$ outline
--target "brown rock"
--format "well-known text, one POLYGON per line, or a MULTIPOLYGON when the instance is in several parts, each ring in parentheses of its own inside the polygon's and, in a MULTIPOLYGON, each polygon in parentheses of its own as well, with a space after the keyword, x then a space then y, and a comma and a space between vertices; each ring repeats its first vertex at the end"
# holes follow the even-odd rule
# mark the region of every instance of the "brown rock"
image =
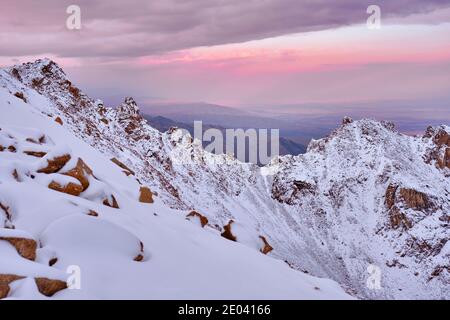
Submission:
POLYGON ((5 213, 7 220, 11 220, 11 218, 10 207, 5 205, 0 202, 0 209, 5 213))
POLYGON ((17 92, 13 95, 16 97, 22 100, 26 103, 27 103, 27 100, 22 92, 17 92))
POLYGON ((59 280, 54 280, 46 278, 40 277, 36 278, 35 277, 35 282, 40 293, 48 297, 52 296, 56 293, 67 288, 67 286, 66 282, 59 280))
POLYGON ((450 147, 450 136, 445 130, 441 129, 440 129, 436 135, 434 136, 433 140, 435 143, 435 144, 439 146, 446 145, 450 147))
POLYGON ((353 119, 347 116, 345 116, 342 121, 342 124, 345 125, 352 123, 353 123, 353 119))
POLYGON ((73 177, 78 180, 81 184, 83 188, 83 191, 87 189, 89 186, 89 176, 93 176, 93 172, 87 164, 80 158, 79 157, 76 166, 72 169, 62 174, 67 175, 73 177))
POLYGON ((3 299, 7 297, 9 293, 10 289, 9 284, 15 281, 23 279, 25 277, 9 274, 0 274, 0 299, 3 299))
POLYGON ((220 235, 223 237, 227 239, 232 241, 236 241, 237 239, 232 233, 232 224, 235 222, 232 220, 230 220, 228 224, 224 226, 224 232, 220 235))
POLYGON ((390 219, 390 223, 392 228, 395 229, 399 228, 401 226, 404 230, 408 230, 412 227, 412 223, 410 221, 403 212, 402 212, 395 206, 394 205, 389 212, 390 219))
POLYGON ((126 175, 135 175, 135 172, 128 167, 116 158, 114 158, 110 159, 110 160, 121 168, 128 172, 129 174, 126 175))
POLYGON ((153 203, 153 195, 151 191, 148 187, 140 187, 140 194, 139 201, 143 203, 153 203))
POLYGON ((88 214, 89 216, 98 217, 99 216, 97 212, 93 210, 89 210, 88 214))
POLYGON ((144 258, 142 254, 137 255, 134 259, 134 261, 138 262, 142 262, 144 258))
POLYGON ((450 148, 446 148, 443 161, 443 165, 448 168, 450 169, 450 148))
POLYGON ((42 173, 50 174, 51 173, 55 173, 65 166, 66 163, 71 159, 71 155, 66 154, 66 155, 61 156, 53 158, 54 159, 47 160, 47 167, 38 170, 37 172, 42 173))
POLYGON ((421 192, 411 189, 401 188, 400 190, 400 194, 403 199, 409 208, 419 210, 423 209, 427 209, 431 207, 431 203, 430 202, 427 195, 421 192))
POLYGON ((259 236, 259 238, 263 241, 264 247, 259 250, 264 254, 267 254, 273 250, 273 247, 269 244, 264 236, 259 236))
POLYGON ((49 260, 49 266, 53 266, 54 265, 58 262, 58 258, 53 258, 49 260))
POLYGON ((112 204, 108 198, 106 198, 103 200, 103 204, 106 206, 113 207, 111 208, 116 208, 118 209, 119 207, 118 203, 115 197, 113 196, 115 195, 111 195, 112 202, 112 204))
POLYGON ((63 125, 63 121, 59 116, 55 118, 55 122, 56 122, 61 125, 63 125))
POLYGON ((18 169, 14 169, 13 173, 12 174, 12 175, 16 181, 20 182, 19 180, 19 176, 17 170, 18 169))
POLYGON ((205 227, 208 223, 208 219, 206 217, 195 211, 192 211, 186 216, 187 218, 192 217, 198 217, 200 220, 202 228, 203 227, 205 227))
POLYGON ((47 187, 53 190, 75 196, 79 196, 83 191, 83 189, 82 185, 70 182, 66 185, 62 185, 54 181, 52 181, 47 187))
POLYGON ((395 203, 396 196, 396 192, 398 188, 398 186, 390 184, 387 189, 385 195, 385 203, 386 205, 389 209, 393 207, 395 203))
POLYGON ((20 238, 12 237, 0 237, 0 240, 6 241, 8 242, 15 247, 17 251, 20 255, 26 259, 34 261, 36 258, 36 254, 37 244, 35 240, 31 239, 20 238))
POLYGON ((28 155, 40 158, 44 157, 47 153, 46 152, 34 151, 24 151, 23 153, 28 155))
POLYGON ((9 293, 10 290, 9 285, 0 284, 0 299, 3 299, 7 297, 9 293))

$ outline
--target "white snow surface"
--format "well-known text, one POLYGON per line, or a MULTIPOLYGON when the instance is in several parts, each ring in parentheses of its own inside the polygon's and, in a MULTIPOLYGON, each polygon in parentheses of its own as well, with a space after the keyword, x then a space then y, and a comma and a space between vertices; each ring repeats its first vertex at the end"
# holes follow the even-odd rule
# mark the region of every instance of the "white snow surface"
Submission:
MULTIPOLYGON (((307 275, 291 268, 284 262, 261 253, 240 243, 230 241, 220 236, 220 232, 210 226, 202 228, 195 222, 186 220, 188 210, 170 207, 163 199, 166 191, 160 188, 153 204, 138 202, 140 183, 133 175, 128 176, 115 164, 108 159, 115 155, 89 145, 90 139, 79 139, 65 116, 60 114, 53 101, 10 75, 10 70, 0 70, 0 145, 5 147, 14 146, 14 151, 6 149, 0 152, 0 202, 8 211, 8 215, 0 208, 0 237, 34 239, 38 242, 37 259, 33 261, 23 258, 9 242, 0 239, 0 274, 14 274, 25 278, 11 283, 8 299, 48 299, 39 293, 33 277, 45 277, 64 281, 68 278, 67 269, 77 265, 81 271, 81 289, 65 289, 55 294, 52 299, 292 299, 352 299, 336 282, 307 275), (92 169, 93 176, 89 177, 90 186, 77 197, 47 188, 51 180, 63 185, 70 182, 79 184, 75 178, 60 174, 74 167, 79 157, 92 169), (47 160, 70 154, 71 160, 57 172, 48 174, 37 171, 47 166, 47 160), (119 205, 119 209, 106 206, 100 201, 107 195, 113 195, 119 205), (44 158, 28 155, 23 151, 36 151, 48 153, 44 158), (14 96, 14 92, 24 92, 27 102, 14 96), (65 123, 61 126, 53 120, 59 114, 65 123), (57 262, 50 267, 49 260, 57 257, 57 262), (87 215, 94 210, 99 216, 87 215), (142 261, 134 261, 140 254, 142 261)), ((38 70, 51 61, 45 60, 36 63, 32 68, 38 70)), ((132 158, 132 153, 124 149, 120 159, 126 154, 132 158)))
MULTIPOLYGON (((347 121, 327 137, 310 143, 306 155, 280 157, 264 168, 242 163, 226 155, 213 155, 204 151, 200 143, 176 128, 162 134, 147 124, 133 99, 128 97, 117 109, 105 107, 101 101, 91 99, 73 85, 55 62, 45 59, 0 70, 0 145, 15 145, 17 152, 0 152, 0 201, 9 202, 13 222, 5 221, 43 241, 42 256, 58 255, 58 263, 53 267, 63 269, 77 260, 85 274, 81 293, 63 291, 55 297, 229 298, 349 298, 333 281, 316 279, 310 275, 333 279, 355 297, 369 299, 450 299, 450 256, 448 247, 450 206, 450 167, 439 167, 437 159, 444 159, 447 146, 436 142, 440 132, 450 133, 449 125, 429 129, 424 136, 411 137, 398 133, 392 124, 370 120, 347 121), (42 160, 21 154, 25 150, 49 152, 52 156, 70 151, 72 161, 80 157, 92 168, 95 178, 90 177, 91 186, 77 197, 47 189, 48 175, 27 181, 26 174, 42 165, 42 160), (393 225, 386 197, 389 185, 422 193, 429 199, 427 208, 409 208, 398 190, 395 194, 395 204, 408 222, 398 226, 393 225), (109 240, 113 227, 91 221, 101 219, 125 229, 116 236, 131 245, 115 250, 104 250, 104 240, 89 236, 89 244, 75 234, 77 230, 101 230, 109 240), (140 182, 158 194, 153 204, 138 204, 140 182), (237 243, 220 238, 220 231, 232 219, 236 222, 237 243), (208 218, 210 225, 202 229, 198 223, 186 221, 185 215, 194 209, 208 218), (380 288, 374 289, 367 286, 370 264, 380 269, 380 288), (267 257, 259 252, 258 236, 264 236, 274 249, 267 257), (138 253, 135 241, 144 243, 143 262, 134 262, 132 256, 138 253), (113 194, 121 209, 103 206, 102 199, 113 194), (110 160, 116 157, 136 174, 128 176, 110 160), (86 214, 90 209, 98 212, 100 217, 83 216, 69 221, 71 215, 86 214), (43 133, 46 138, 42 145, 26 142, 27 138, 39 139, 43 133), (68 227, 68 221, 77 225, 72 233, 60 231, 68 227), (15 168, 23 181, 18 183, 11 174, 15 168), (17 92, 22 93, 26 101, 13 95, 17 92), (62 126, 53 120, 62 118, 62 126)), ((57 177, 61 183, 68 183, 67 177, 57 177)))

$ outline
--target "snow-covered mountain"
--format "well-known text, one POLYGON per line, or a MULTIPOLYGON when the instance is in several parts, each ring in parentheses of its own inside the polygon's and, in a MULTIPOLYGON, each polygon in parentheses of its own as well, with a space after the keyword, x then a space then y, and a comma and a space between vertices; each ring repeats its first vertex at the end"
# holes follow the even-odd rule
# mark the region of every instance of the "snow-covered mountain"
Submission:
POLYGON ((263 168, 240 162, 226 155, 214 155, 204 151, 199 142, 175 127, 163 134, 149 126, 131 97, 116 108, 108 108, 100 101, 91 99, 70 82, 62 70, 52 61, 44 59, 0 70, 0 171, 0 198, 5 222, 0 238, 10 241, 0 241, 0 254, 11 258, 0 260, 0 275, 7 275, 6 280, 0 278, 0 288, 9 282, 9 296, 30 297, 42 289, 38 279, 61 280, 68 265, 79 264, 86 275, 83 290, 62 290, 55 297, 69 298, 81 295, 104 298, 114 297, 179 298, 349 298, 334 282, 311 277, 316 276, 335 280, 349 293, 358 298, 450 298, 450 183, 450 127, 431 128, 421 137, 406 136, 396 132, 392 124, 373 121, 344 119, 342 126, 325 138, 311 143, 306 154, 298 156, 282 156, 263 168), (19 242, 37 245, 34 262, 27 261, 12 249, 19 242), (380 271, 381 288, 367 287, 368 268, 380 271))

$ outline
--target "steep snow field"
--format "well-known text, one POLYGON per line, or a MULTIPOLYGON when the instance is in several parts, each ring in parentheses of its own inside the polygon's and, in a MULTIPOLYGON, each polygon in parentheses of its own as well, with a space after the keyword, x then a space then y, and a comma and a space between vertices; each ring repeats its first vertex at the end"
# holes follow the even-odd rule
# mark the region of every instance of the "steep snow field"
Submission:
POLYGON ((290 268, 282 261, 276 260, 246 246, 223 238, 217 230, 185 219, 189 212, 169 209, 156 195, 152 204, 139 202, 139 191, 141 186, 134 176, 128 176, 104 155, 76 137, 64 127, 39 111, 50 103, 36 94, 34 101, 31 91, 27 91, 28 104, 11 94, 8 88, 0 87, 0 145, 6 148, 0 152, 0 203, 8 212, 0 210, 4 222, 0 229, 0 287, 9 284, 8 298, 46 298, 39 291, 49 293, 49 286, 41 285, 38 290, 37 279, 66 280, 68 266, 79 266, 81 271, 81 289, 62 289, 52 296, 57 299, 99 298, 150 299, 345 299, 351 298, 335 282, 306 275, 290 268), (81 159, 88 168, 83 175, 90 185, 76 196, 65 192, 69 191, 77 193, 83 188, 82 181, 65 174, 77 166, 77 159, 81 159), (69 155, 71 159, 45 171, 51 161, 69 155), (32 244, 12 244, 8 239, 34 240, 38 244, 34 251, 32 244), (104 199, 113 196, 119 207, 115 208, 103 204, 104 199), (48 188, 51 182, 57 182, 63 191, 48 188), (13 275, 20 279, 9 282, 4 275, 13 275), (25 249, 31 253, 36 252, 36 257, 23 254, 25 249), (34 109, 34 103, 42 105, 34 109), (35 152, 46 153, 43 157, 35 152))
MULTIPOLYGON (((85 211, 99 210, 99 216, 126 229, 144 244, 143 264, 152 261, 152 248, 145 241, 145 235, 130 227, 128 222, 113 219, 138 216, 140 211, 150 208, 151 214, 143 213, 144 218, 159 221, 170 218, 182 220, 182 228, 199 227, 203 237, 213 237, 228 246, 243 248, 242 243, 263 259, 267 259, 258 250, 280 260, 271 263, 284 264, 310 275, 333 279, 356 297, 374 299, 450 299, 450 254, 449 250, 450 226, 450 128, 446 125, 428 129, 423 136, 412 137, 401 134, 388 122, 344 119, 342 125, 325 138, 311 142, 305 155, 280 157, 264 168, 239 162, 225 155, 213 155, 204 151, 200 142, 174 128, 163 134, 148 126, 133 98, 127 98, 118 108, 107 108, 101 101, 91 99, 72 84, 63 71, 52 61, 44 59, 0 71, 2 117, 0 121, 10 133, 17 126, 14 136, 21 141, 16 153, 1 152, 2 156, 14 159, 1 170, 9 172, 18 166, 24 170, 39 170, 40 162, 18 165, 17 160, 30 158, 19 153, 25 151, 45 152, 45 157, 63 155, 69 148, 74 155, 62 172, 73 169, 79 156, 93 172, 88 189, 69 176, 56 173, 35 175, 34 181, 51 194, 56 192, 45 187, 53 182, 51 187, 77 193, 81 192, 74 202, 85 211), (154 204, 128 204, 139 199, 140 182, 156 194, 154 204), (379 271, 380 288, 375 289, 366 285, 370 274, 367 269, 379 271), (49 135, 48 141, 30 145, 27 139, 31 134, 39 142, 41 132, 49 135), (193 210, 201 214, 190 217, 191 222, 185 221, 185 216, 193 210), (103 206, 104 201, 113 207, 115 201, 121 209, 113 209, 103 206), (201 229, 202 219, 208 219, 207 227, 201 229), (40 132, 24 131, 27 126, 40 132), (219 234, 236 242, 224 241, 219 234), (126 210, 126 215, 111 214, 126 210)), ((52 219, 78 209, 72 205, 59 204, 65 208, 52 214, 52 219)), ((220 278, 207 282, 221 288, 230 281, 220 278)), ((151 233, 157 222, 137 224, 151 233)), ((48 214, 52 211, 52 203, 47 203, 42 211, 48 214)), ((22 228, 36 238, 32 228, 22 228)), ((156 231, 159 240, 165 237, 156 231)), ((215 261, 206 255, 211 263, 215 261)))

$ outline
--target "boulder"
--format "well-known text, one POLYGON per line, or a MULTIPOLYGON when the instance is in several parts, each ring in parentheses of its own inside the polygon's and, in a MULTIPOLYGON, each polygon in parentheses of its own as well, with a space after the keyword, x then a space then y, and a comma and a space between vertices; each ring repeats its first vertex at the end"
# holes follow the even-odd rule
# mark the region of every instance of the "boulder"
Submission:
POLYGON ((25 277, 9 274, 0 274, 0 299, 3 299, 7 297, 9 293, 10 289, 9 285, 13 282, 19 280, 23 279, 25 277))
POLYGON ((116 158, 111 158, 110 160, 124 170, 124 173, 127 175, 135 175, 135 172, 128 167, 116 158))
POLYGON ((53 181, 47 187, 53 190, 75 196, 79 196, 83 191, 83 186, 80 184, 78 184, 70 182, 65 185, 62 185, 57 182, 53 181))
POLYGON ((143 203, 152 203, 154 202, 153 198, 153 194, 149 188, 147 187, 140 187, 140 192, 139 201, 143 203))
POLYGON ((37 172, 40 173, 47 173, 45 174, 55 173, 62 169, 71 158, 72 157, 68 154, 60 156, 59 156, 52 159, 47 159, 47 166, 38 170, 37 172))
POLYGON ((259 236, 259 237, 263 243, 263 247, 260 250, 263 254, 267 254, 273 250, 273 248, 268 242, 264 236, 259 236))
POLYGON ((47 153, 46 152, 36 151, 23 151, 23 153, 28 155, 31 156, 37 157, 40 158, 44 157, 47 153))
POLYGON ((208 223, 208 219, 206 217, 195 211, 192 211, 186 216, 188 219, 193 218, 198 218, 200 222, 202 227, 205 227, 208 223))
POLYGON ((36 259, 36 254, 37 244, 35 240, 31 239, 12 237, 0 237, 0 240, 6 241, 13 245, 19 254, 24 258, 33 261, 36 259))
POLYGON ((227 239, 232 241, 236 241, 237 240, 236 236, 232 234, 232 224, 235 222, 232 220, 230 220, 228 224, 224 226, 224 230, 221 236, 227 239))
POLYGON ((117 208, 118 210, 119 206, 118 203, 114 195, 110 195, 110 197, 108 197, 103 200, 103 204, 106 206, 112 207, 113 208, 117 208))
POLYGON ((40 293, 48 297, 52 296, 56 293, 67 288, 67 286, 66 282, 59 280, 54 280, 42 277, 37 277, 39 278, 35 278, 35 282, 40 293))
POLYGON ((77 163, 75 167, 68 171, 63 173, 65 175, 70 176, 76 179, 81 183, 82 187, 82 191, 85 191, 89 186, 89 176, 93 176, 93 172, 87 164, 80 158, 78 158, 77 163))
POLYGON ((63 125, 63 121, 59 116, 55 118, 55 122, 56 122, 61 125, 63 125))

